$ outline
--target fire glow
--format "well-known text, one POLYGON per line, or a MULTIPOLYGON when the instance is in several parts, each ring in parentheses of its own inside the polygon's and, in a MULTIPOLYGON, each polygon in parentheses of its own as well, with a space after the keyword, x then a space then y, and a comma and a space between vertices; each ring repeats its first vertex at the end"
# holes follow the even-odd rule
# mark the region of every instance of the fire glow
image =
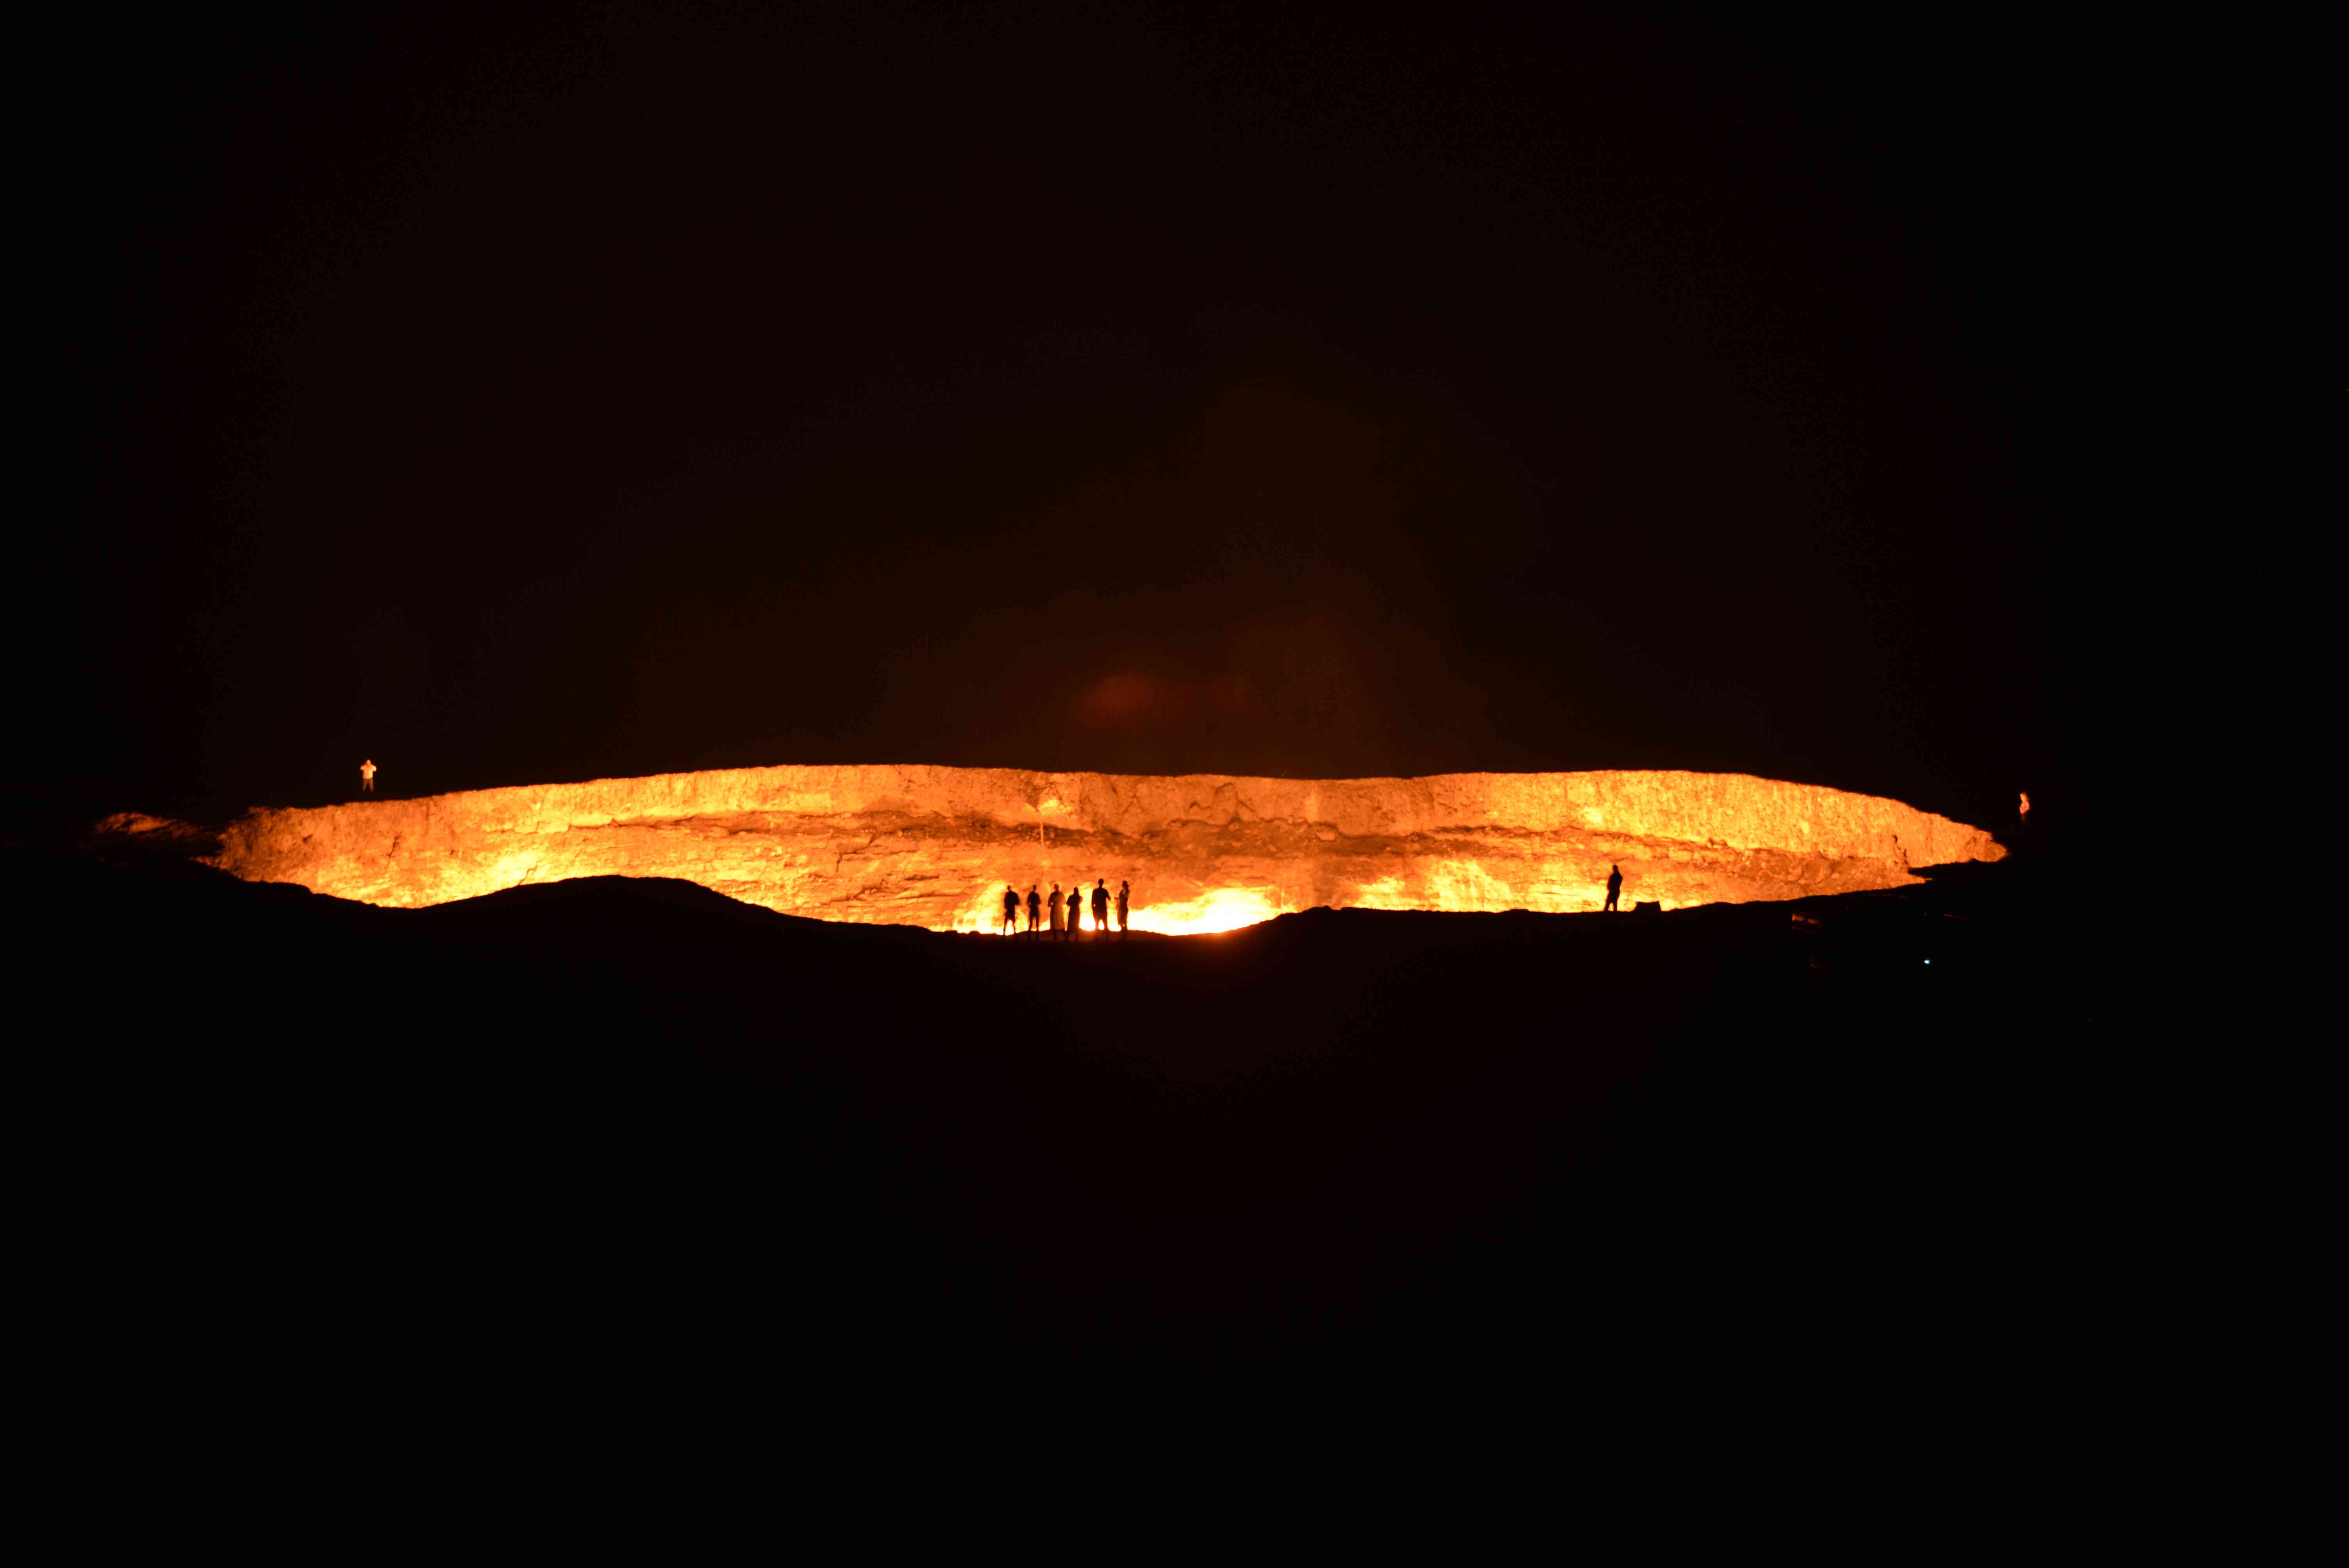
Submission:
POLYGON ((1173 935, 1217 934, 1243 928, 1296 910, 1280 906, 1260 892, 1226 888, 1184 903, 1133 911, 1134 929, 1173 935))
MULTIPOLYGON (((1133 906, 1130 911, 1133 930, 1164 935, 1212 934, 1232 931, 1299 911, 1255 890, 1221 889, 1179 903, 1133 906)), ((1001 934, 1003 910, 1000 887, 986 891, 955 919, 950 929, 964 934, 1001 934)), ((1088 902, 1081 905, 1080 934, 1089 934, 1096 931, 1088 902)), ((1025 891, 1020 892, 1019 931, 1026 932, 1025 891)), ((1040 892, 1048 900, 1052 892, 1048 882, 1040 892)), ((1112 912, 1110 929, 1113 933, 1117 924, 1112 912)), ((1048 916, 1040 928, 1050 934, 1048 916)), ((1079 890, 1089 901, 1090 888, 1079 890)))
POLYGON ((789 915, 952 931, 999 933, 1007 883, 1024 900, 1029 887, 1081 892, 1087 936, 1094 882, 1132 883, 1133 929, 1172 936, 1226 932, 1307 908, 1562 913, 1599 910, 1610 868, 1621 868, 1624 907, 1780 899, 1903 885, 1919 867, 2004 855, 1988 832, 1884 799, 1747 776, 1660 772, 1444 775, 1432 778, 1309 780, 1206 775, 1139 776, 880 765, 740 769, 485 790, 414 799, 375 798, 315 810, 256 810, 221 829, 210 862, 247 880, 293 882, 336 896, 409 908, 533 883, 601 875, 679 878, 789 915))

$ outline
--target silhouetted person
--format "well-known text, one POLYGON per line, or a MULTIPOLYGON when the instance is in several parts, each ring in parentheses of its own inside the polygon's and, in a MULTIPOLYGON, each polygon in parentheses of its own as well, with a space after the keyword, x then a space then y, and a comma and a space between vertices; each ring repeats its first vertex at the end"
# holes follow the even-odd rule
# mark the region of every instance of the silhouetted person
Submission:
POLYGON ((363 761, 359 768, 362 779, 362 787, 363 792, 372 793, 377 767, 370 758, 363 761))
POLYGON ((1094 930, 1098 934, 1107 930, 1110 897, 1106 891, 1104 880, 1097 879, 1096 886, 1092 894, 1092 908, 1094 930))
POLYGON ((1606 884, 1606 898, 1602 912, 1619 912, 1619 902, 1623 878, 1619 866, 1610 864, 1610 873, 1606 884))
POLYGON ((1017 935, 1019 902, 1019 896, 1013 885, 1006 884, 1003 899, 1003 915, 1002 934, 1017 935))
POLYGON ((1046 902, 1049 912, 1049 929, 1050 938, 1055 941, 1062 940, 1065 915, 1060 885, 1055 883, 1046 902))
POLYGON ((1118 926, 1122 940, 1130 931, 1130 884, 1122 879, 1121 887, 1116 899, 1118 926))
POLYGON ((1040 915, 1040 902, 1039 891, 1036 885, 1032 884, 1026 896, 1027 922, 1027 932, 1032 938, 1039 929, 1040 915))
POLYGON ((1081 894, 1080 890, 1072 887, 1067 898, 1067 925, 1066 939, 1072 941, 1080 929, 1081 910, 1081 894))

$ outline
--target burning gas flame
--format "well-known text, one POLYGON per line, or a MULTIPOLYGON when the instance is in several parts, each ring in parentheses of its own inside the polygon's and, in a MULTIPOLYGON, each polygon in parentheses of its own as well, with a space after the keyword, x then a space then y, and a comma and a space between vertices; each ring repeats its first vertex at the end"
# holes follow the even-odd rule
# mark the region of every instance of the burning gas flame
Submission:
POLYGON ((1222 889, 1188 902, 1134 910, 1133 929, 1164 934, 1200 934, 1227 932, 1257 923, 1291 911, 1278 904, 1263 892, 1251 890, 1222 889))
MULTIPOLYGON (((1296 911, 1261 890, 1222 889, 1185 902, 1136 907, 1132 910, 1133 930, 1169 935, 1209 934, 1233 931, 1296 911)), ((951 929, 963 933, 999 934, 1002 928, 1002 889, 999 884, 983 890, 957 916, 951 929)), ((1085 897, 1079 931, 1088 934, 1094 931, 1088 889, 1081 890, 1085 897)), ((1018 929, 1025 933, 1026 918, 1023 892, 1018 929)), ((1049 935, 1049 919, 1043 930, 1049 935)))

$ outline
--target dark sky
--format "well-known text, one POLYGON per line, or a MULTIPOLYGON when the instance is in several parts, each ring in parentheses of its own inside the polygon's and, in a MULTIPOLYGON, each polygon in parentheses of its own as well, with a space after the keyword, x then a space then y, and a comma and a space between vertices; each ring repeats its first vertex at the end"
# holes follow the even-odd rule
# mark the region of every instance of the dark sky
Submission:
POLYGON ((31 556, 16 633, 28 724, 109 805, 222 809, 336 798, 370 754, 398 793, 745 764, 836 760, 1323 775, 1636 766, 1746 771, 1883 793, 1990 824, 2062 772, 2069 696, 2056 648, 2070 592, 2084 269, 2055 66, 2009 37, 1479 12, 1101 4, 935 14, 863 2, 836 7, 345 7, 295 24, 201 17, 174 33, 93 30, 60 46, 50 90, 77 107, 48 181, 53 284, 33 334, 57 366, 36 455, 59 476, 60 520, 31 556))

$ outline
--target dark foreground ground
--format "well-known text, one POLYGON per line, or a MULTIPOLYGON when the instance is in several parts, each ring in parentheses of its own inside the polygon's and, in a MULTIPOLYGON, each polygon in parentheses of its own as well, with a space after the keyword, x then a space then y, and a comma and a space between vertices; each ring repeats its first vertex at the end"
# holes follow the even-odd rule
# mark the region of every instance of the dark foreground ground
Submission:
POLYGON ((902 1410, 966 1387, 1025 1395, 1145 1378, 1371 1400, 1447 1389, 1557 1419, 1623 1388, 1666 1413, 1696 1396, 1877 1420, 2005 1401, 2062 1357, 2081 1227, 2055 1149, 2070 1058, 2090 1018, 2047 975, 2056 934, 2034 860, 1952 869, 1908 892, 1633 917, 1309 913, 1228 936, 1060 946, 812 923, 748 908, 684 883, 604 880, 533 888, 423 912, 391 912, 233 881, 181 862, 12 851, 19 906, 41 913, 20 986, 58 1004, 17 1048, 40 1065, 28 1114, 54 1147, 34 1204, 59 1247, 58 1294, 102 1352, 90 1374, 166 1421, 230 1401, 301 1424, 355 1410, 607 1408, 650 1387, 750 1390, 782 1420, 828 1399, 902 1410))

